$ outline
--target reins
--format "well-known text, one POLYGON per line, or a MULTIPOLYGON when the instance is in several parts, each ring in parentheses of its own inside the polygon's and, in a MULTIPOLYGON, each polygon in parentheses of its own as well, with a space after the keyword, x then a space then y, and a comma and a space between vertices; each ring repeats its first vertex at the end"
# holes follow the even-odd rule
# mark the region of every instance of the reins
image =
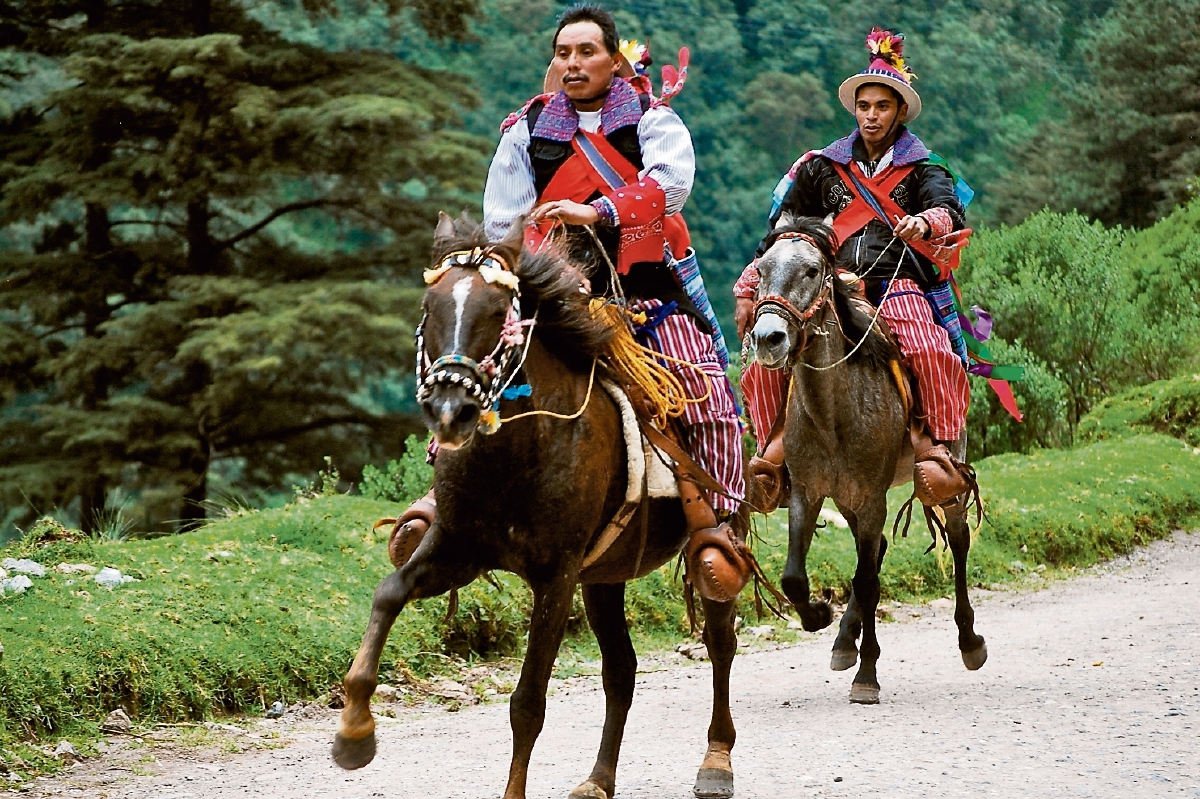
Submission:
MULTIPOLYGON (((756 322, 764 312, 791 318, 800 331, 802 338, 801 346, 789 356, 789 367, 808 346, 808 332, 814 316, 825 306, 832 309, 837 327, 843 330, 833 298, 833 281, 835 277, 831 264, 822 258, 823 272, 822 287, 817 296, 806 310, 802 312, 781 295, 767 295, 756 302, 754 309, 754 318, 756 322)), ((899 260, 894 272, 867 328, 862 336, 844 356, 833 363, 823 366, 815 366, 800 360, 801 365, 813 371, 827 371, 845 363, 861 348, 876 327, 884 303, 888 297, 901 265, 899 260)), ((784 232, 771 245, 783 240, 805 240, 820 250, 812 236, 799 232, 784 232)), ((864 274, 871 273, 898 238, 894 235, 864 274)), ((819 331, 814 335, 828 335, 819 331)), ((850 340, 843 332, 843 337, 850 340)))

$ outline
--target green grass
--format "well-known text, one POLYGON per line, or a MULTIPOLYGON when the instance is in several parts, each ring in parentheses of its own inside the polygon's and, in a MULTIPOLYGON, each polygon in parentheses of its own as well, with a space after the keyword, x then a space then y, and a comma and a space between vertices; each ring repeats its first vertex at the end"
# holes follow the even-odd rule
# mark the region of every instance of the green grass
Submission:
MULTIPOLYGON (((35 748, 18 744, 70 735, 86 744, 108 711, 122 705, 141 723, 205 718, 225 713, 257 712, 274 701, 319 696, 340 680, 350 663, 364 627, 373 589, 389 570, 382 534, 369 533, 372 521, 395 512, 396 504, 346 496, 306 499, 280 509, 242 513, 187 534, 141 541, 30 541, 10 547, 5 556, 34 556, 50 568, 62 561, 114 566, 140 580, 109 592, 86 577, 49 574, 24 595, 0 597, 0 757, 16 769, 19 756, 36 769, 52 767, 35 748)), ((1017 559, 1030 569, 1045 563, 1052 572, 1091 564, 1194 522, 1200 515, 1200 456, 1178 439, 1152 434, 1106 440, 1073 450, 996 457, 977 464, 990 519, 981 526, 971 559, 971 583, 988 584, 1017 578, 1017 559)), ((467 662, 521 656, 530 604, 528 592, 516 577, 498 575, 503 592, 480 580, 462 592, 459 614, 447 623, 444 597, 414 603, 399 617, 383 659, 383 680, 419 680, 460 671, 467 662)), ((915 525, 909 539, 898 539, 890 549, 882 576, 884 597, 895 600, 920 600, 950 593, 953 579, 948 552, 924 553, 930 538, 915 525)), ((640 650, 662 648, 688 635, 681 590, 668 566, 631 586, 627 610, 640 650)), ((845 593, 856 562, 850 531, 829 527, 822 531, 808 560, 815 584, 845 593)), ((762 523, 757 552, 768 573, 777 579, 786 553, 786 530, 782 513, 762 523)), ((577 599, 561 671, 568 674, 597 655, 577 599)), ((889 498, 894 510, 905 496, 899 489, 889 498)), ((744 599, 743 616, 752 616, 749 599, 744 599)))
POLYGON ((1080 423, 1076 437, 1082 442, 1121 438, 1137 432, 1161 432, 1181 439, 1196 447, 1200 447, 1200 374, 1185 374, 1170 380, 1159 381, 1126 391, 1102 401, 1080 423))

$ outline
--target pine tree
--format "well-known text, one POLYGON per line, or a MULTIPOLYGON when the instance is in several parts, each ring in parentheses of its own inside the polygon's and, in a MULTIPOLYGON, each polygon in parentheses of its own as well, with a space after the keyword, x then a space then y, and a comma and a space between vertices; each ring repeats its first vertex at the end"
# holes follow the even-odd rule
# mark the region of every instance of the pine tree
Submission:
MULTIPOLYGON (((49 97, 34 129, 1 139, 9 165, 0 176, 2 219, 39 228, 38 242, 25 252, 5 252, 0 335, 21 341, 13 353, 35 349, 38 356, 0 360, 10 399, 0 416, 0 437, 11 456, 0 469, 0 491, 6 504, 69 505, 78 496, 85 524, 94 524, 108 491, 117 486, 142 492, 150 517, 192 523, 203 515, 213 463, 240 468, 247 485, 277 484, 288 472, 307 471, 324 454, 359 453, 376 436, 393 437, 406 426, 400 379, 410 368, 419 291, 415 278, 439 207, 469 204, 482 179, 484 149, 477 139, 456 131, 459 109, 473 102, 458 80, 373 51, 332 53, 287 41, 246 17, 233 3, 141 4, 91 1, 48 4, 47 20, 75 20, 68 26, 25 22, 26 45, 58 56, 73 85, 49 97)), ((415 12, 434 35, 461 33, 469 4, 390 6, 389 13, 415 12)), ((336 13, 338 7, 311 4, 310 13, 336 13)))

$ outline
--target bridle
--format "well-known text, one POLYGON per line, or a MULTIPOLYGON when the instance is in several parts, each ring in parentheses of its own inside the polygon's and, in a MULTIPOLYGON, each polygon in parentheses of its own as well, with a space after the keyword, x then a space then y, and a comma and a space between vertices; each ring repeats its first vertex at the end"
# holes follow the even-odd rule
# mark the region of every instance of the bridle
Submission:
POLYGON ((437 267, 425 271, 424 278, 428 285, 436 284, 446 272, 455 267, 475 268, 487 283, 502 285, 511 291, 510 303, 497 343, 490 353, 479 361, 458 353, 444 355, 431 362, 425 348, 424 331, 427 315, 425 310, 416 331, 416 398, 419 404, 425 402, 435 387, 441 385, 460 387, 483 407, 478 429, 488 435, 499 429, 498 409, 500 398, 515 378, 527 358, 537 315, 522 320, 519 281, 510 264, 491 247, 477 248, 452 252, 440 261, 437 267))
MULTIPOLYGON (((816 296, 806 309, 800 310, 786 298, 780 295, 772 294, 760 298, 755 304, 753 317, 756 324, 763 313, 772 313, 782 317, 797 327, 800 335, 800 346, 795 352, 789 355, 790 360, 801 353, 808 345, 810 335, 828 335, 820 328, 824 325, 818 320, 813 321, 824 308, 834 308, 833 297, 833 286, 834 274, 826 258, 822 257, 822 285, 816 296)), ((780 241, 791 240, 805 240, 820 252, 821 248, 813 236, 800 232, 783 232, 772 243, 772 247, 780 241)))
MULTIPOLYGON (((774 313, 785 318, 798 327, 800 334, 799 346, 787 356, 789 369, 809 343, 809 335, 824 336, 829 334, 820 328, 830 323, 814 323, 813 319, 822 308, 829 308, 833 314, 832 325, 837 327, 843 338, 854 346, 841 358, 826 366, 815 366, 803 361, 799 363, 813 371, 827 371, 847 362, 863 345, 877 326, 883 307, 900 268, 900 260, 888 282, 888 287, 876 308, 871 324, 857 342, 846 336, 833 301, 833 283, 835 275, 830 259, 822 258, 823 275, 821 288, 816 297, 806 310, 800 312, 785 298, 778 295, 768 295, 755 302, 754 319, 756 323, 762 313, 774 313)), ((806 241, 821 250, 812 236, 799 232, 784 232, 777 237, 771 246, 782 240, 796 239, 806 241)), ((894 235, 864 274, 870 274, 895 242, 901 239, 894 235)))

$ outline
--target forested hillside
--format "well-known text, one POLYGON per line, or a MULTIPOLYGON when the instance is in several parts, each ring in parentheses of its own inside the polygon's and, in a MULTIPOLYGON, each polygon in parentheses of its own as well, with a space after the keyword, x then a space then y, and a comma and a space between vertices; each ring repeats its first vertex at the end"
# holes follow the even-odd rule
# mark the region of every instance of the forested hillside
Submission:
MULTIPOLYGON (((213 502, 263 504, 321 468, 325 455, 356 481, 363 463, 385 464, 417 426, 411 400, 412 333, 426 249, 437 210, 477 209, 499 121, 540 89, 560 0, 186 0, 0 0, 0 538, 54 511, 88 531, 165 530, 196 525, 213 502)), ((771 188, 796 156, 850 131, 853 121, 836 102, 836 85, 865 66, 864 35, 876 24, 902 31, 926 110, 913 129, 977 190, 969 221, 981 232, 964 256, 967 299, 997 313, 996 354, 1030 366, 1030 380, 1016 388, 1029 420, 1017 427, 979 387, 970 418, 976 455, 1071 443, 1081 416, 1107 395, 1196 365, 1198 206, 1191 201, 1200 169, 1200 51, 1193 45, 1200 0, 1015 0, 868 2, 864 0, 612 0, 624 36, 650 42, 657 66, 674 61, 680 45, 692 49, 690 81, 675 105, 691 129, 700 158, 697 185, 686 211, 716 308, 728 320, 731 284, 763 231, 771 188)))

